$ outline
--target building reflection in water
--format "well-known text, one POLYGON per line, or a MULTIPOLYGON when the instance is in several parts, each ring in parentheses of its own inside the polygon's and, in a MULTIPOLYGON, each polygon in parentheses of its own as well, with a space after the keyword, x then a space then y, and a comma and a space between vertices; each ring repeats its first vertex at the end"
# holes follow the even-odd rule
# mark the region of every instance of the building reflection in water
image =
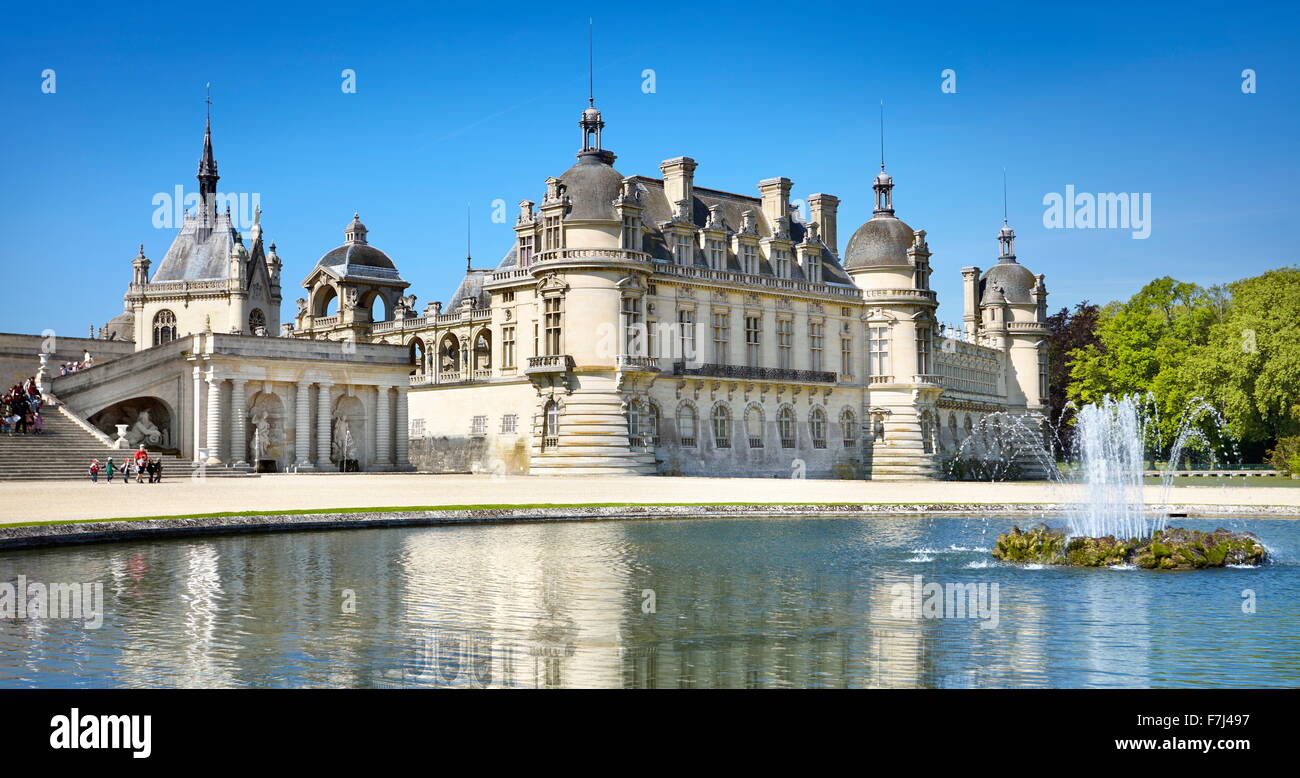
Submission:
MULTIPOLYGON (((105 621, 101 630, 59 620, 0 620, 0 685, 479 687, 553 688, 572 687, 672 688, 1086 686, 1143 685, 1154 679, 1264 682, 1224 653, 1267 658, 1271 681, 1300 674, 1283 647, 1296 638, 1297 624, 1261 615, 1242 625, 1222 580, 1250 575, 1242 584, 1294 592, 1293 567, 1179 576, 1130 571, 1036 570, 988 563, 987 538, 1008 527, 999 521, 909 518, 598 522, 293 533, 0 552, 0 580, 97 581, 105 584, 105 621), (999 584, 999 624, 988 630, 971 618, 920 618, 894 613, 895 585, 912 583, 916 575, 937 583, 999 584), (1170 617, 1200 612, 1197 621, 1170 617)), ((1300 534, 1292 524, 1279 522, 1269 526, 1270 543, 1286 555, 1300 534)))

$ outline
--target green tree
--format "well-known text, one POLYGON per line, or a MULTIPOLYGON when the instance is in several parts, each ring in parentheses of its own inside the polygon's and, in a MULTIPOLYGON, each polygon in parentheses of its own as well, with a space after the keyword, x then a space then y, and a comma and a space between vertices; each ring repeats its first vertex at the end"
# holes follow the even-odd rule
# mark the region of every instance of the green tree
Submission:
POLYGON ((1168 445, 1189 402, 1203 392, 1204 385, 1190 365, 1209 341, 1212 328, 1225 317, 1229 299, 1222 288, 1207 289, 1167 277, 1152 281, 1126 302, 1112 302, 1102 309, 1097 326, 1097 342, 1072 351, 1068 396, 1077 402, 1096 402, 1106 395, 1152 394, 1159 413, 1159 446, 1168 445))
MULTIPOLYGON (((1047 317, 1048 340, 1049 400, 1049 417, 1053 426, 1057 430, 1061 449, 1070 450, 1073 436, 1072 414, 1068 412, 1068 390, 1070 373, 1073 362, 1072 353, 1091 345, 1097 344, 1097 324, 1101 307, 1086 300, 1077 304, 1074 309, 1062 308, 1058 312, 1047 317)), ((1061 455, 1064 451, 1056 451, 1057 456, 1061 455)))
POLYGON ((1243 443, 1243 453, 1256 460, 1265 448, 1284 437, 1300 433, 1300 266, 1274 270, 1227 285, 1232 303, 1227 312, 1210 330, 1208 346, 1187 364, 1187 373, 1211 402, 1223 412, 1231 432, 1243 443))

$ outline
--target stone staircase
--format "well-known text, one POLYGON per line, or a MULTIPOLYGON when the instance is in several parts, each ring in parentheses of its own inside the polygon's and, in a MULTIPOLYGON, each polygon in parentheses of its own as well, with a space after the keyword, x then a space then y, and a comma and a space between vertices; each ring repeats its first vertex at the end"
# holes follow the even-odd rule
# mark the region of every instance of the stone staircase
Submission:
MULTIPOLYGON (((88 465, 93 457, 101 461, 100 481, 104 481, 103 464, 108 456, 112 456, 116 464, 132 452, 128 449, 113 449, 100 438, 76 422, 59 407, 46 403, 42 409, 44 424, 42 434, 0 434, 0 481, 25 481, 88 480, 88 465)), ((162 456, 164 481, 189 477, 194 467, 190 461, 177 455, 151 452, 152 457, 162 456)), ((249 468, 207 466, 204 477, 255 477, 249 468)))

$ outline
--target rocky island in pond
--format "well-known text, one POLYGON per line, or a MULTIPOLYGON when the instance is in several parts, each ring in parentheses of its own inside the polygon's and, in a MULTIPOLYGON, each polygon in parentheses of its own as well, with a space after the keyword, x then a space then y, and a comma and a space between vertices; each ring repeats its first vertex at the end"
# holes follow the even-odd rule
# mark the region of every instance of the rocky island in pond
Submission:
POLYGON ((1131 564, 1144 569, 1185 570, 1234 565, 1260 565, 1266 560, 1267 551, 1257 537, 1249 532, 1232 532, 1222 528, 1209 532, 1179 528, 1160 529, 1146 539, 1118 539, 1112 535, 1103 537, 1070 537, 1065 530, 1055 530, 1042 523, 1026 532, 1017 527, 998 537, 992 555, 999 560, 1011 562, 1098 567, 1131 564))

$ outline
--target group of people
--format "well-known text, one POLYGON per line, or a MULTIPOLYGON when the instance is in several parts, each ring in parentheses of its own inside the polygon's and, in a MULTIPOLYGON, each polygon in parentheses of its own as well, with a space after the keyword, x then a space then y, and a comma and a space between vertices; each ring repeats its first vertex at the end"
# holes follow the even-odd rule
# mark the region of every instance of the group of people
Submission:
POLYGON ((91 481, 97 484, 99 473, 104 472, 108 482, 112 482, 115 475, 120 472, 123 483, 129 483, 134 475, 137 483, 144 483, 147 476, 149 483, 161 483, 163 471, 163 460, 159 457, 150 457, 144 446, 140 445, 134 455, 123 458, 119 467, 112 457, 107 457, 105 463, 101 464, 98 458, 92 459, 88 469, 88 473, 91 481))
POLYGON ((61 363, 59 368, 61 377, 62 376, 77 372, 83 369, 91 367, 95 364, 93 358, 88 351, 83 351, 83 360, 65 363, 61 363))
POLYGON ((41 412, 43 397, 37 386, 34 378, 29 378, 21 384, 16 384, 6 391, 0 404, 0 431, 13 436, 15 432, 25 434, 29 433, 40 434, 43 427, 41 412))

